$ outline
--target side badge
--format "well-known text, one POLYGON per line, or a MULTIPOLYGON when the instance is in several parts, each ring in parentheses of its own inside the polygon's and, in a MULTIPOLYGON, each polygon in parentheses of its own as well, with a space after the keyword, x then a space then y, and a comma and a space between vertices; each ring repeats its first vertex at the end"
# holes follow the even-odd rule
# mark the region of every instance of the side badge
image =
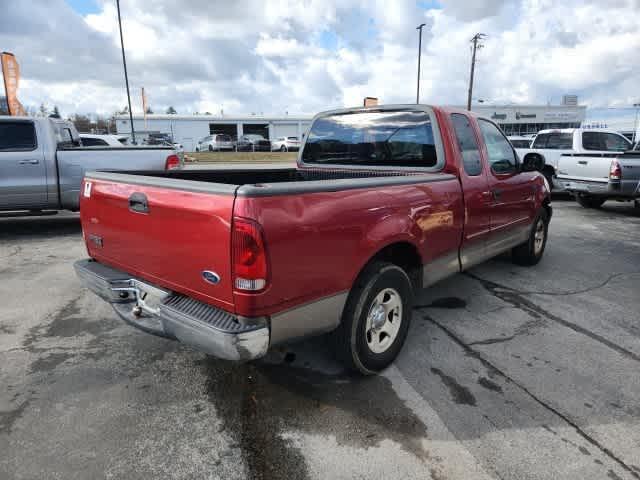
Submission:
POLYGON ((219 275, 213 271, 205 270, 202 273, 202 275, 203 279, 209 283, 214 284, 215 284, 219 283, 220 279, 219 275))

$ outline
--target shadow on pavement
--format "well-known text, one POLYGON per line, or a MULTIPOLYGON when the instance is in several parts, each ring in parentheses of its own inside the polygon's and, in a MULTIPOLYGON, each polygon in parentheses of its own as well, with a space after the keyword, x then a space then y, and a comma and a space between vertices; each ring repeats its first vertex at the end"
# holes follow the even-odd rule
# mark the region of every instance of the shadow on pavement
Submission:
POLYGON ((81 230, 79 214, 66 214, 58 216, 36 216, 0 218, 0 239, 4 240, 8 240, 24 238, 45 238, 53 236, 81 234, 81 230))

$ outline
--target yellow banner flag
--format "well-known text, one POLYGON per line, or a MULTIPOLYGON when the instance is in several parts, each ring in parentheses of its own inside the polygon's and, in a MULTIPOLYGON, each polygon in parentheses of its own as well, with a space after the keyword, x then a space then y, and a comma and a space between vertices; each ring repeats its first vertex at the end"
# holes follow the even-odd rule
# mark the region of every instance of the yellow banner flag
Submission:
POLYGON ((2 70, 4 79, 4 83, 9 114, 13 116, 25 116, 26 112, 17 97, 17 92, 19 84, 19 67, 14 55, 12 53, 2 52, 0 58, 2 66, 2 70))

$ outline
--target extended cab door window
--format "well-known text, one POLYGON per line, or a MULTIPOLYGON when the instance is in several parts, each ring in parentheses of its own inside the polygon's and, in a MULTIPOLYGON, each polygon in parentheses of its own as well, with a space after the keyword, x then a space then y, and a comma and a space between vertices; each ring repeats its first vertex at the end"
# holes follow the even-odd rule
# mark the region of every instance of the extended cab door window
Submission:
POLYGON ((482 166, 480 153, 474 132, 469 121, 468 117, 462 114, 452 114, 451 118, 459 148, 462 155, 463 167, 467 175, 476 176, 482 174, 482 166))
POLYGON ((401 168, 406 167, 428 168, 432 170, 439 170, 444 162, 444 158, 439 158, 437 150, 442 148, 436 142, 431 118, 427 112, 415 110, 405 110, 389 111, 376 111, 351 112, 329 115, 316 119, 310 130, 302 155, 303 162, 308 164, 368 166, 401 168))
POLYGON ((510 143, 498 128, 492 123, 486 120, 480 119, 479 124, 486 147, 490 167, 493 172, 497 174, 510 174, 516 172, 517 166, 515 153, 510 143))

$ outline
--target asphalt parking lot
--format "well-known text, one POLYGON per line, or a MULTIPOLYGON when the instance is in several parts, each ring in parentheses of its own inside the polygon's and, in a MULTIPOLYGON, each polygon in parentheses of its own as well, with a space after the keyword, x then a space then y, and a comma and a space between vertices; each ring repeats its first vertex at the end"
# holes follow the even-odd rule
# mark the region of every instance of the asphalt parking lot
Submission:
POLYGON ((545 259, 534 269, 514 266, 506 255, 421 292, 407 343, 397 362, 380 376, 362 379, 347 375, 332 361, 322 338, 280 349, 262 361, 243 365, 220 362, 172 342, 143 334, 121 323, 108 306, 84 289, 73 273, 72 263, 85 255, 77 214, 0 220, 0 479, 150 478, 273 479, 357 478, 506 479, 640 479, 640 217, 629 204, 606 203, 602 210, 586 210, 569 200, 556 200, 545 259))

